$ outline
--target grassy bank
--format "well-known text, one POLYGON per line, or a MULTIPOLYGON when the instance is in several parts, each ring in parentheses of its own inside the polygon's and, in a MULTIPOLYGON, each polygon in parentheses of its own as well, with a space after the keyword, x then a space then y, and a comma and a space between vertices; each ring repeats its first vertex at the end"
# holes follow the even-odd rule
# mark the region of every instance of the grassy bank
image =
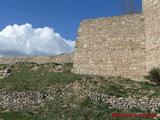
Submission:
MULTIPOLYGON (((128 96, 139 98, 146 97, 151 98, 155 98, 160 97, 160 87, 146 82, 138 82, 123 78, 119 77, 111 77, 105 78, 100 76, 86 75, 82 75, 76 74, 71 72, 72 67, 72 63, 59 64, 55 63, 44 64, 26 63, 19 63, 12 65, 8 65, 6 66, 12 69, 12 75, 6 78, 0 80, 0 87, 1 91, 13 91, 11 92, 17 91, 21 92, 22 91, 38 91, 47 93, 52 95, 55 89, 61 91, 53 97, 55 98, 51 101, 47 101, 44 105, 34 109, 28 109, 21 111, 0 111, 0 120, 60 120, 114 120, 114 118, 111 118, 111 112, 122 112, 126 113, 135 112, 133 113, 142 112, 148 112, 144 111, 133 110, 127 111, 111 108, 111 106, 100 102, 96 103, 92 101, 87 97, 87 93, 92 91, 100 93, 107 94, 118 97, 130 97, 128 96)), ((138 118, 135 120, 140 120, 143 118, 138 118)), ((117 120, 121 120, 119 117, 117 120)))

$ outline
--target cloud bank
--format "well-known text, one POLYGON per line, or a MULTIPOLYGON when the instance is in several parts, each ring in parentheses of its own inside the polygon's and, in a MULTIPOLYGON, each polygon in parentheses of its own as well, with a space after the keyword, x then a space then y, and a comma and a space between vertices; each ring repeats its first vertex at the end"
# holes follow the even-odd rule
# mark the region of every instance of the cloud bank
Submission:
POLYGON ((16 24, 12 26, 10 25, 6 26, 1 32, 0 30, 0 56, 23 56, 30 55, 28 56, 39 55, 55 55, 65 53, 69 53, 74 51, 74 47, 75 43, 74 41, 64 39, 59 33, 55 33, 53 28, 46 27, 42 28, 33 28, 31 24, 25 23, 27 24, 22 25, 18 25, 16 24))

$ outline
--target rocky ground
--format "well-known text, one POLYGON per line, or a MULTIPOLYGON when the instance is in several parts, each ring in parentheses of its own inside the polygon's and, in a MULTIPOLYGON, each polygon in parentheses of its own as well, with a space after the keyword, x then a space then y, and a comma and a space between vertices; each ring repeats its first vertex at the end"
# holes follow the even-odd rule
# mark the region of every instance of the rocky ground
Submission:
MULTIPOLYGON (((107 78, 99 76, 89 75, 83 75, 75 74, 71 72, 72 68, 72 63, 66 63, 62 64, 54 63, 41 64, 31 63, 18 63, 10 65, 0 65, 0 67, 9 69, 12 71, 10 75, 0 79, 0 120, 61 120, 106 120, 119 119, 117 120, 126 119, 124 118, 112 118, 111 115, 112 112, 139 113, 160 113, 160 86, 158 86, 148 82, 138 82, 123 78, 119 77, 109 77, 107 78)), ((137 120, 139 120, 143 118, 135 118, 137 120)), ((127 120, 134 118, 126 118, 127 120)))

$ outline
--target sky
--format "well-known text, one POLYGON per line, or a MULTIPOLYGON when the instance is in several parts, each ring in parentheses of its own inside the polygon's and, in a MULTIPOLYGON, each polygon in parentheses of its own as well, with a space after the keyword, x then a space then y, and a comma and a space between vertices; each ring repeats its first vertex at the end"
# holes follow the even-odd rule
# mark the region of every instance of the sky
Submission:
MULTIPOLYGON (((9 55, 48 55, 59 54, 62 52, 68 52, 73 51, 75 43, 77 32, 79 25, 80 21, 86 19, 90 19, 102 17, 115 16, 119 15, 124 14, 124 0, 0 0, 0 56, 9 55)), ((141 0, 134 0, 134 5, 140 12, 142 8, 141 5, 141 0)))

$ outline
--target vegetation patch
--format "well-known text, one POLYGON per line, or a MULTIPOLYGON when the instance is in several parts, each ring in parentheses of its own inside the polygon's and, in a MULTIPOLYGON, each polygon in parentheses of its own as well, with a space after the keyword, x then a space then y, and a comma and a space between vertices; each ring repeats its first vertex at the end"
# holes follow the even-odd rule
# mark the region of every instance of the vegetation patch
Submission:
POLYGON ((157 83, 155 84, 160 85, 160 68, 155 68, 151 69, 148 73, 149 74, 143 77, 151 81, 152 82, 157 83))
MULTIPOLYGON (((152 83, 146 82, 138 82, 130 80, 125 78, 117 77, 106 77, 91 75, 82 75, 76 74, 71 72, 73 64, 69 63, 60 64, 56 63, 39 64, 33 63, 18 63, 10 65, 4 65, 13 70, 12 71, 12 75, 9 76, 0 80, 0 91, 3 92, 13 93, 15 96, 15 93, 25 93, 29 91, 42 93, 42 98, 44 94, 50 99, 47 99, 41 104, 37 107, 36 105, 32 107, 27 108, 23 110, 21 109, 17 111, 12 110, 8 109, 4 111, 5 110, 0 109, 0 120, 32 120, 64 120, 68 119, 73 120, 107 120, 105 119, 112 120, 117 119, 111 117, 111 112, 120 112, 129 113, 133 112, 136 113, 141 111, 134 109, 130 110, 126 110, 115 108, 109 104, 105 104, 101 101, 95 102, 88 98, 88 94, 91 92, 96 92, 101 94, 105 94, 119 98, 120 97, 126 98, 130 97, 139 98, 160 98, 160 86, 152 83)), ((124 118, 119 118, 116 120, 124 120, 124 118)), ((140 120, 140 118, 136 118, 135 120, 140 120)), ((148 113, 151 111, 145 111, 148 113)), ((125 119, 129 120, 129 118, 125 119)), ((3 65, 0 66, 3 67, 3 65)))

